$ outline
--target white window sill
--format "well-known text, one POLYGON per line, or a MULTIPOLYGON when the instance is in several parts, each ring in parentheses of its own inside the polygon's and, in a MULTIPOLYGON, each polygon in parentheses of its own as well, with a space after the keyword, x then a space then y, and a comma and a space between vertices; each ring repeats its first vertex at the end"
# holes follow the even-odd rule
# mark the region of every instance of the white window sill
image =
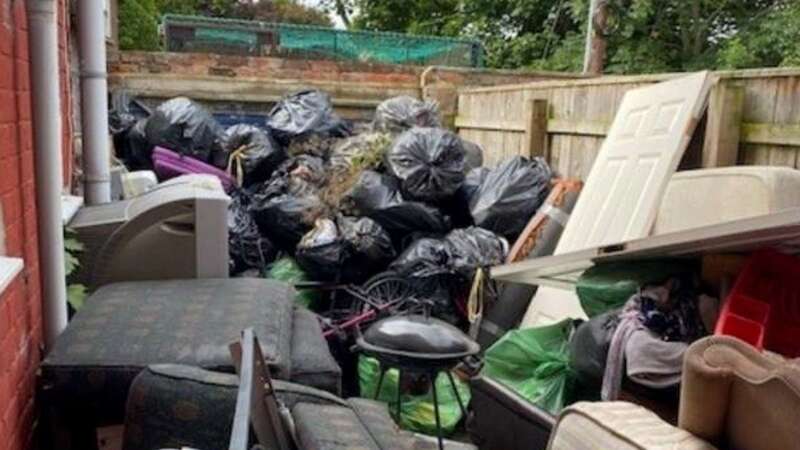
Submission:
POLYGON ((19 258, 4 257, 0 256, 0 295, 4 292, 8 286, 22 270, 24 265, 23 260, 19 258))

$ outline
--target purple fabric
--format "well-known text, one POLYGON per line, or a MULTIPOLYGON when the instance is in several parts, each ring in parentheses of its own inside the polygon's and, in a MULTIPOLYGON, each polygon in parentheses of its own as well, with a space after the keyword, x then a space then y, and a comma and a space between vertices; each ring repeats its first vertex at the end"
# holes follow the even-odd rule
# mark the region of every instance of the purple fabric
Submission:
POLYGON ((625 354, 626 343, 634 331, 644 328, 640 320, 639 311, 640 306, 639 295, 634 295, 628 301, 620 314, 620 321, 614 333, 610 343, 602 385, 601 392, 601 399, 604 401, 616 400, 619 396, 621 388, 624 368, 625 354))
POLYGON ((181 155, 165 148, 156 146, 152 155, 154 170, 161 180, 172 178, 182 175, 189 174, 211 174, 219 178, 226 192, 229 192, 235 185, 234 179, 226 172, 213 166, 191 157, 181 155))

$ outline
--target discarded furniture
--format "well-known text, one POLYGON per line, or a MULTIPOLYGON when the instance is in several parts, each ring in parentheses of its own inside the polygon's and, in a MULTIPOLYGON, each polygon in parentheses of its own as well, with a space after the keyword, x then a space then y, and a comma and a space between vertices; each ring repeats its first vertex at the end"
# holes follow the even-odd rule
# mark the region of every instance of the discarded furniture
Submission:
POLYGON ((576 450, 594 448, 621 448, 640 449, 663 448, 686 449, 712 449, 716 447, 755 450, 766 450, 796 448, 798 436, 797 425, 800 421, 800 364, 762 353, 738 339, 724 336, 715 336, 702 339, 691 346, 685 356, 678 428, 662 422, 651 412, 638 406, 622 402, 578 403, 564 410, 559 418, 548 446, 550 450, 576 450))
POLYGON ((660 235, 618 242, 612 245, 592 247, 568 253, 533 259, 491 268, 491 278, 502 281, 513 281, 541 286, 548 285, 564 289, 573 288, 573 283, 580 273, 593 266, 606 263, 657 258, 696 258, 709 255, 737 253, 744 254, 760 249, 772 247, 790 254, 797 254, 800 247, 800 207, 761 216, 747 218, 660 235))
MULTIPOLYGON (((185 365, 164 364, 147 366, 132 382, 125 413, 124 450, 149 450, 171 445, 202 449, 228 448, 232 433, 238 390, 241 384, 236 374, 212 371, 185 365)), ((347 406, 346 401, 326 391, 281 380, 272 380, 278 400, 289 410, 299 403, 347 406)))
POLYGON ((565 409, 557 422, 547 450, 586 450, 594 448, 637 450, 646 450, 658 448, 666 448, 678 450, 716 450, 715 447, 686 431, 663 422, 655 413, 641 406, 625 402, 614 401, 610 402, 579 402, 565 409))
MULTIPOLYGON (((558 255, 591 247, 611 245, 625 240, 644 237, 650 233, 666 186, 671 176, 675 172, 705 107, 712 81, 707 71, 693 74, 626 92, 612 125, 588 176, 581 194, 554 252, 558 255)), ((542 325, 559 321, 567 317, 586 318, 574 292, 550 286, 540 286, 522 321, 522 327, 542 325)))
POLYGON ((783 167, 759 166, 737 166, 733 167, 693 170, 678 172, 673 175, 668 184, 653 228, 653 234, 657 235, 775 213, 788 209, 800 207, 800 170, 783 167))
POLYGON ((490 449, 521 450, 545 448, 556 418, 544 410, 534 405, 502 384, 485 376, 477 376, 470 381, 472 397, 471 406, 475 414, 469 428, 481 448, 490 449))
MULTIPOLYGON (((800 250, 800 211, 796 208, 756 217, 747 218, 638 239, 623 241, 613 245, 595 247, 564 254, 523 261, 493 268, 491 274, 494 279, 501 281, 511 281, 536 285, 548 285, 563 289, 573 288, 572 284, 583 271, 595 266, 620 262, 632 262, 657 258, 689 258, 693 259, 720 254, 747 254, 759 249, 773 247, 784 252, 797 254, 800 250)), ((498 405, 510 404, 521 399, 508 389, 504 392, 494 388, 477 385, 472 387, 475 398, 490 398, 498 405)), ((481 413, 475 405, 477 419, 480 424, 481 413)), ((539 421, 543 429, 547 428, 547 421, 539 421)), ((533 410, 538 408, 534 405, 529 405, 533 410)))
POLYGON ((238 338, 240 329, 252 327, 261 339, 261 345, 276 378, 307 384, 338 394, 341 382, 341 370, 330 354, 316 318, 309 311, 293 307, 294 291, 289 285, 271 280, 238 278, 228 279, 178 280, 120 283, 102 287, 91 296, 60 337, 41 365, 40 387, 44 406, 55 420, 64 422, 56 428, 69 430, 76 440, 73 448, 92 449, 94 427, 121 422, 129 386, 138 373, 150 364, 185 364, 221 371, 234 372, 227 346, 238 338))
POLYGON ((216 178, 207 176, 189 176, 177 178, 161 184, 141 196, 128 200, 81 208, 67 226, 76 232, 78 240, 84 244, 85 250, 79 254, 80 266, 76 281, 93 288, 114 282, 144 280, 189 278, 228 278, 227 206, 229 199, 216 178))
MULTIPOLYGON (((248 428, 252 428, 259 442, 269 448, 279 448, 268 444, 278 433, 293 436, 297 448, 312 450, 341 450, 359 448, 380 450, 437 448, 435 441, 399 429, 392 420, 385 405, 374 401, 356 398, 344 400, 324 391, 270 379, 268 372, 263 371, 256 352, 247 352, 248 345, 255 348, 246 331, 241 344, 240 382, 235 375, 212 372, 198 368, 176 365, 149 366, 133 382, 127 407, 126 424, 123 450, 148 450, 170 446, 183 446, 201 449, 224 448, 238 449, 250 448, 248 428), (274 429, 276 415, 254 400, 263 398, 259 395, 251 396, 250 384, 254 389, 259 380, 267 380, 273 387, 278 404, 283 431, 274 429), (245 427, 245 418, 249 419, 253 427, 245 427)), ((447 449, 475 450, 475 446, 448 441, 447 449)))
MULTIPOLYGON (((392 317, 380 320, 368 328, 364 334, 357 337, 357 347, 366 354, 375 358, 379 361, 381 371, 374 396, 378 398, 385 374, 391 367, 399 371, 398 380, 402 380, 403 373, 423 374, 427 376, 433 396, 434 415, 439 449, 444 449, 436 385, 436 380, 440 372, 445 372, 461 409, 463 417, 467 416, 466 409, 459 395, 451 370, 462 360, 479 352, 480 347, 459 329, 443 321, 423 315, 409 315, 392 317)), ((396 415, 399 421, 401 409, 401 388, 398 382, 396 405, 396 415)))

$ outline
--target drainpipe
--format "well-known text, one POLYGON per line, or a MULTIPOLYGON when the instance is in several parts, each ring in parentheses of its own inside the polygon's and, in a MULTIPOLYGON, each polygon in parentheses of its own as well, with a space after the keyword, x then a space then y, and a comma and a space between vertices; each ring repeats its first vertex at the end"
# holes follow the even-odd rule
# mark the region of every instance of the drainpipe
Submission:
POLYGON ((31 66, 32 113, 33 123, 40 265, 42 280, 43 321, 46 347, 50 348, 56 338, 66 326, 67 320, 66 284, 61 204, 62 185, 62 157, 60 89, 58 59, 57 17, 58 5, 57 0, 28 0, 29 35, 31 66))
POLYGON ((79 40, 82 118, 84 190, 85 204, 92 205, 110 202, 110 160, 108 130, 108 112, 104 5, 103 0, 79 0, 78 5, 79 40))

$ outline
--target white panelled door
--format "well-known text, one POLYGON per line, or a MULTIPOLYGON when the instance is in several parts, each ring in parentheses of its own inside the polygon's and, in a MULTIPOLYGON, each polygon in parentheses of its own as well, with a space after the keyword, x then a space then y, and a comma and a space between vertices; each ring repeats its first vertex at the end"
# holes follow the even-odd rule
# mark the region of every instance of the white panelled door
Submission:
MULTIPOLYGON (((659 205, 668 181, 677 168, 705 107, 712 80, 707 72, 699 72, 688 76, 629 91, 625 95, 555 251, 559 254, 597 246, 603 246, 648 235, 655 219, 659 205)), ((550 287, 540 287, 523 319, 522 326, 534 326, 552 322, 568 317, 586 317, 574 292, 550 287)))

